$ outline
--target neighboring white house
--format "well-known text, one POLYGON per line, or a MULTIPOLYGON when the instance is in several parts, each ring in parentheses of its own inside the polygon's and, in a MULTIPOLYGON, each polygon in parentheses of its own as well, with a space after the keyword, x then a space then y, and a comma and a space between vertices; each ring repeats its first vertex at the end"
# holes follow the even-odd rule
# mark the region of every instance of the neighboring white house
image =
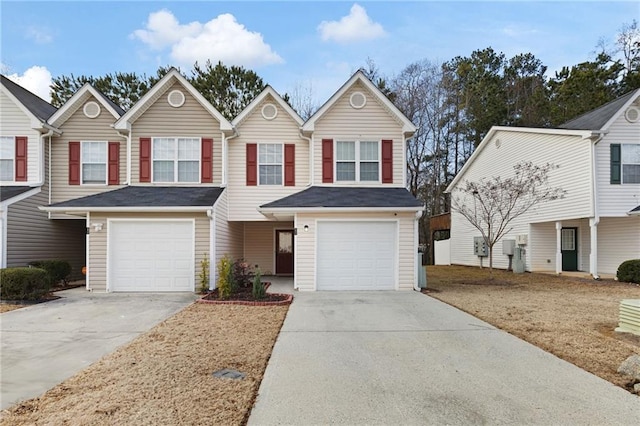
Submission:
MULTIPOLYGON (((625 260, 640 258, 640 88, 569 122, 556 129, 493 127, 446 191, 453 196, 460 196, 459 188, 464 182, 499 176, 505 177, 513 174, 513 165, 527 160, 540 165, 548 162, 561 166, 550 173, 550 186, 563 188, 567 192, 564 198, 539 205, 512 222, 513 229, 502 239, 516 239, 525 250, 526 271, 584 271, 597 278, 601 275, 615 275, 618 267, 625 260)), ((455 210, 451 213, 451 264, 480 265, 480 259, 474 254, 473 239, 481 234, 455 210)), ((508 256, 502 254, 502 244, 498 243, 494 249, 494 267, 507 268, 508 256)))

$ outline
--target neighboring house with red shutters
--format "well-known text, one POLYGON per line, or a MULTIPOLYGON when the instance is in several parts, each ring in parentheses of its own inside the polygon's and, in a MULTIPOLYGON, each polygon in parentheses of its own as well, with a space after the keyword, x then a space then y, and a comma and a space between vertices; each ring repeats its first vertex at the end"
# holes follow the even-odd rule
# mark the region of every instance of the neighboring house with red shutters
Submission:
MULTIPOLYGON (((225 255, 246 260, 266 274, 293 275, 295 287, 301 290, 413 289, 417 284, 417 221, 424 207, 405 189, 406 139, 412 136, 416 128, 359 70, 305 123, 270 86, 255 99, 230 123, 174 68, 125 114, 99 122, 92 118, 102 133, 92 137, 92 125, 81 134, 54 139, 61 154, 53 157, 60 187, 54 185, 52 204, 42 208, 55 216, 74 215, 84 218, 87 228, 87 287, 95 291, 194 291, 204 258, 211 259, 211 289, 215 285, 217 261, 225 255)), ((89 107, 89 115, 98 114, 96 107, 89 107)), ((86 109, 88 98, 83 98, 81 111, 86 109)))
MULTIPOLYGON (((513 221, 511 230, 503 239, 513 240, 525 249, 525 270, 561 273, 567 271, 582 271, 596 277, 602 275, 613 276, 622 261, 640 258, 640 88, 553 129, 504 127, 493 127, 446 190, 454 197, 462 195, 457 189, 467 180, 474 181, 495 176, 506 177, 513 174, 513 165, 523 161, 530 161, 538 165, 550 162, 560 167, 550 173, 550 186, 563 188, 566 192, 565 198, 541 204, 513 221)), ((480 234, 454 209, 451 213, 451 233, 450 254, 452 264, 479 265, 481 260, 474 254, 473 239, 480 234)), ((499 268, 506 268, 509 261, 498 243, 494 249, 493 265, 499 268)))
MULTIPOLYGON (((74 266, 73 277, 77 278, 81 277, 81 268, 84 264, 84 249, 76 247, 76 240, 71 236, 77 227, 64 223, 49 220, 47 213, 40 211, 38 207, 49 203, 49 172, 48 161, 50 139, 61 131, 47 122, 50 116, 56 112, 56 108, 4 76, 0 77, 0 267, 26 266, 31 261, 46 259, 57 259, 68 260, 74 266)), ((79 231, 84 232, 83 225, 79 231)))

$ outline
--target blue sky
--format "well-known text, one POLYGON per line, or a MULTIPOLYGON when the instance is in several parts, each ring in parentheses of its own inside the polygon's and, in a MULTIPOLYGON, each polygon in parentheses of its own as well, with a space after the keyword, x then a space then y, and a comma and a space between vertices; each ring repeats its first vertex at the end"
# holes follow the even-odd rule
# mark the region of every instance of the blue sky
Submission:
POLYGON ((469 56, 473 50, 491 47, 508 55, 530 52, 548 66, 551 74, 565 65, 573 65, 593 58, 599 38, 612 43, 620 26, 640 17, 640 1, 605 2, 470 1, 368 1, 282 2, 128 1, 47 1, 41 2, 0 0, 1 32, 0 61, 3 73, 46 99, 51 77, 67 74, 98 76, 119 71, 154 74, 159 65, 175 65, 189 71, 194 61, 219 60, 253 69, 280 93, 291 92, 297 87, 312 91, 317 102, 322 103, 358 68, 365 65, 367 58, 373 59, 383 74, 393 76, 410 63, 424 59, 439 62, 458 56, 469 56))

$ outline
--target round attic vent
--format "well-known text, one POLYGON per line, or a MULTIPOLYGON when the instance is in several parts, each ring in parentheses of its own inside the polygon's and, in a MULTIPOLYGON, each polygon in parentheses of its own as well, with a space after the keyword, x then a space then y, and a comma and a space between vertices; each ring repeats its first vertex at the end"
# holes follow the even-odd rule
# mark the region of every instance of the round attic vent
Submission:
POLYGON ((628 122, 633 123, 640 121, 640 108, 634 106, 630 106, 625 112, 625 117, 628 122))
POLYGON ((277 109, 275 105, 271 103, 268 103, 263 106, 261 113, 262 111, 262 116, 267 120, 272 120, 276 118, 277 114, 277 109))
POLYGON ((183 93, 181 91, 177 90, 172 90, 167 97, 168 104, 175 108, 181 107, 184 103, 185 101, 185 97, 183 93))
POLYGON ((85 116, 92 119, 98 117, 101 111, 100 107, 97 102, 91 101, 89 102, 88 102, 84 105, 83 110, 85 116))
POLYGON ((350 104, 353 108, 358 109, 359 109, 363 108, 366 104, 366 99, 365 95, 361 92, 354 92, 350 97, 350 104))

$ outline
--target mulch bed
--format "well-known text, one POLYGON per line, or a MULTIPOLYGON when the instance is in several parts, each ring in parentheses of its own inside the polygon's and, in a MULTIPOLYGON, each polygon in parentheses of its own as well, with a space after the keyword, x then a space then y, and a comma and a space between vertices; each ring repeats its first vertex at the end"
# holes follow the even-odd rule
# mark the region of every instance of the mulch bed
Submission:
MULTIPOLYGON (((290 294, 270 293, 266 293, 264 298, 259 300, 254 298, 252 292, 252 288, 248 287, 247 288, 241 287, 238 290, 231 294, 229 298, 225 299, 221 299, 217 288, 209 292, 198 300, 199 303, 220 304, 251 305, 249 306, 269 306, 286 305, 291 304, 294 296, 290 294)), ((270 283, 266 283, 265 287, 269 287, 270 283)))

